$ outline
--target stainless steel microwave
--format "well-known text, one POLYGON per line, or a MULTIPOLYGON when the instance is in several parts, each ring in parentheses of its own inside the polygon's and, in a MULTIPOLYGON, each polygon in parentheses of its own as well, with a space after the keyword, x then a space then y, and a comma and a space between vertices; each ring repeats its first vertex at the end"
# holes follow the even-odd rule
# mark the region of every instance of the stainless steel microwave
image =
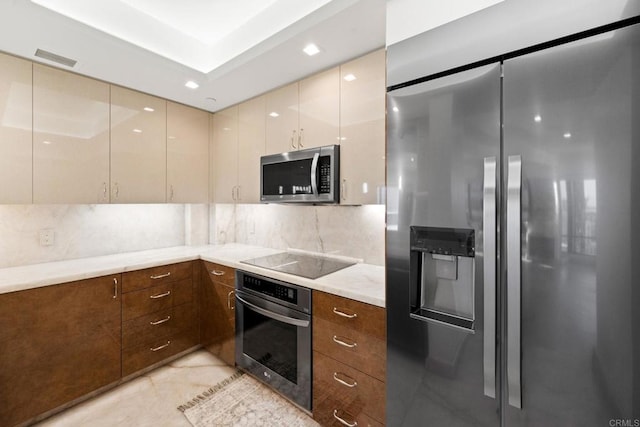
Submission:
POLYGON ((340 199, 339 188, 340 150, 339 145, 326 146, 272 155, 262 156, 260 164, 261 170, 261 202, 294 203, 338 203, 340 199))

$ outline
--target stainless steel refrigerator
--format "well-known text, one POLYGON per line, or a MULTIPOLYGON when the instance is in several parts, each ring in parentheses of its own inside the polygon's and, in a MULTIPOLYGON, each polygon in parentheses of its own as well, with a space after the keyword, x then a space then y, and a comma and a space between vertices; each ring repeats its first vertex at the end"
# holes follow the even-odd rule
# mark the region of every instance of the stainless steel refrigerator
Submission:
MULTIPOLYGON (((391 86, 388 91, 386 292, 388 325, 387 426, 640 426, 640 25, 631 21, 511 53, 460 69, 391 86)), ((406 51, 407 55, 421 56, 420 51, 406 51)))

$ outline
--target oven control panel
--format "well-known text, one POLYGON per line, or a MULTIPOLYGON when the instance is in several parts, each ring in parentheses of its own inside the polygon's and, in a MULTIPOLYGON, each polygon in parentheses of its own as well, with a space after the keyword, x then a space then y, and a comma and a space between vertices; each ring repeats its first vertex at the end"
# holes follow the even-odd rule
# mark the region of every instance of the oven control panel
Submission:
POLYGON ((297 304, 298 300, 297 289, 290 287, 259 277, 247 275, 246 274, 242 276, 243 287, 259 293, 265 295, 293 304, 297 304))

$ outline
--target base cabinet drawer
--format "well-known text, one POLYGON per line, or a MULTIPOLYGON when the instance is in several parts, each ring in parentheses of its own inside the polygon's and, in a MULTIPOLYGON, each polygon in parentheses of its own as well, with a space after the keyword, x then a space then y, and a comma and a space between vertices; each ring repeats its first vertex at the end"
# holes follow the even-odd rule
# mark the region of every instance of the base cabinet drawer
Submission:
MULTIPOLYGON (((361 372, 350 366, 317 352, 313 352, 313 382, 314 386, 313 407, 322 408, 328 405, 339 411, 345 411, 354 416, 364 413, 372 418, 381 422, 385 419, 385 383, 361 372)), ((321 420, 316 419, 323 424, 334 419, 327 411, 317 413, 321 420)), ((314 409, 314 418, 316 413, 314 409)))
POLYGON ((339 409, 340 403, 335 403, 329 399, 324 402, 318 407, 314 407, 313 414, 314 419, 321 425, 324 427, 356 427, 383 427, 384 423, 379 422, 376 420, 361 412, 357 413, 354 415, 349 408, 345 409, 339 409))
POLYGON ((122 275, 122 292, 125 293, 134 291, 166 283, 178 281, 192 278, 192 262, 184 262, 182 263, 172 264, 164 266, 160 266, 146 269, 127 272, 122 275))
POLYGON ((122 331, 122 347, 125 349, 151 343, 161 338, 170 336, 195 327, 195 323, 196 313, 193 304, 184 304, 179 306, 166 309, 127 321, 123 322, 122 331))
POLYGON ((313 324, 314 329, 313 336, 313 348, 317 351, 356 368, 384 382, 386 374, 386 342, 380 339, 337 324, 329 322, 314 315, 313 324))
POLYGON ((122 354, 122 376, 125 377, 138 371, 161 361, 167 358, 190 348, 197 344, 197 335, 196 331, 188 331, 155 340, 149 344, 140 345, 129 349, 123 349, 122 354))

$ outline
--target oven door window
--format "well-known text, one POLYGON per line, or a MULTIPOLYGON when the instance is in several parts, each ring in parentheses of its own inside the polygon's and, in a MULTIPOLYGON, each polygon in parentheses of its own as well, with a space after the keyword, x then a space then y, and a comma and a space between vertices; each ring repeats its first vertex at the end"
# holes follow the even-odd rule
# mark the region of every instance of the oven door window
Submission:
POLYGON ((297 327, 267 317, 253 311, 245 305, 244 314, 243 352, 261 364, 267 367, 293 383, 297 383, 297 327))

